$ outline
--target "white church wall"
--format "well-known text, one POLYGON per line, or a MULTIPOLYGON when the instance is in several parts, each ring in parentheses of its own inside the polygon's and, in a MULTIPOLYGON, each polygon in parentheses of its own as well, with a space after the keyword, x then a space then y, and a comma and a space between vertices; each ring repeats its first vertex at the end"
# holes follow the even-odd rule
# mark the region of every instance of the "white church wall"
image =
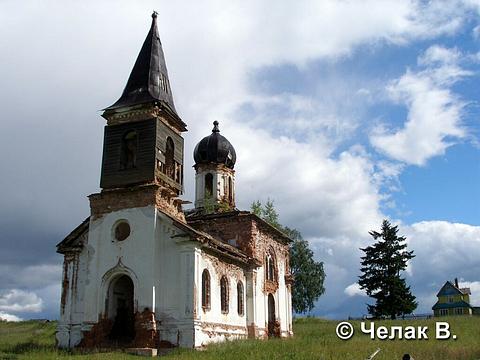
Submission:
POLYGON ((134 309, 142 311, 145 307, 152 308, 152 289, 154 285, 153 272, 153 263, 154 255, 152 251, 154 238, 154 206, 139 208, 126 209, 106 214, 100 218, 90 220, 89 243, 92 250, 92 257, 89 263, 88 277, 85 290, 86 295, 85 304, 85 322, 97 323, 99 316, 105 313, 105 298, 111 281, 117 276, 125 274, 131 278, 134 284, 134 309), (127 220, 130 226, 130 234, 126 240, 119 241, 114 238, 114 225, 120 220, 127 220))
POLYGON ((256 311, 256 323, 258 334, 258 336, 263 337, 267 336, 268 306, 268 300, 264 290, 265 274, 265 270, 263 266, 258 268, 257 272, 256 293, 255 305, 256 311))
POLYGON ((155 296, 156 300, 155 311, 161 340, 169 342, 174 345, 189 347, 193 346, 194 293, 193 293, 195 270, 195 244, 187 236, 181 237, 175 236, 185 232, 176 228, 171 220, 161 212, 157 211, 155 251, 156 255, 154 264, 155 272, 155 296))
POLYGON ((202 346, 209 343, 222 341, 226 339, 243 338, 247 337, 246 304, 246 278, 242 268, 232 264, 225 263, 211 255, 198 250, 196 255, 197 263, 197 267, 195 281, 196 297, 199 301, 196 301, 195 340, 195 346, 202 346), (202 274, 205 268, 208 270, 210 275, 210 309, 203 309, 202 304, 202 274), (225 275, 228 280, 229 297, 228 302, 228 314, 222 313, 221 306, 220 279, 225 275), (243 314, 238 314, 237 289, 237 284, 240 280, 243 285, 243 314))
MULTIPOLYGON (((60 317, 56 335, 59 347, 66 348, 78 345, 82 338, 82 323, 84 315, 84 293, 86 278, 86 265, 88 254, 88 248, 86 245, 81 252, 68 253, 65 257, 63 270, 62 293, 60 317)), ((88 232, 85 232, 85 234, 81 235, 79 241, 87 243, 88 232)))

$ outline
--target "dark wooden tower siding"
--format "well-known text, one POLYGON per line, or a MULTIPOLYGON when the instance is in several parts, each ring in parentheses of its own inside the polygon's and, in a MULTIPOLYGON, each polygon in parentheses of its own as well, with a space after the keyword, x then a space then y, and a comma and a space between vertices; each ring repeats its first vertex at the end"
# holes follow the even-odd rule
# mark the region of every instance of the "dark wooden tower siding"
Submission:
POLYGON ((145 183, 154 183, 156 175, 166 183, 172 186, 181 192, 182 188, 183 156, 183 138, 163 124, 160 120, 150 119, 105 127, 101 180, 100 185, 102 189, 130 186, 145 183), (124 137, 131 132, 135 132, 137 137, 135 162, 134 166, 125 166, 124 162, 125 142, 124 137), (172 139, 174 146, 174 158, 176 173, 167 174, 161 169, 166 160, 165 157, 168 137, 172 139))
POLYGON ((154 180, 155 156, 156 120, 147 120, 105 127, 101 180, 100 185, 103 188, 113 188, 142 183, 152 182, 154 180), (122 151, 124 151, 124 136, 134 130, 137 134, 137 142, 135 166, 131 167, 122 166, 122 151))

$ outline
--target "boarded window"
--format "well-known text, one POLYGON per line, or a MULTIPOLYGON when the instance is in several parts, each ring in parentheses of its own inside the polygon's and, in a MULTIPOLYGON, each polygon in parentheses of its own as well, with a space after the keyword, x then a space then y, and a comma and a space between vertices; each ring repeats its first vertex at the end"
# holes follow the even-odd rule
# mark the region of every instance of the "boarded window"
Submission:
POLYGON ((243 316, 244 314, 244 291, 243 284, 240 280, 237 284, 237 311, 240 316, 243 316))
POLYGON ((213 194, 213 175, 210 173, 209 173, 205 175, 205 197, 207 198, 211 198, 213 194))
POLYGON ((122 139, 121 152, 121 159, 120 157, 121 162, 120 166, 121 170, 131 169, 136 167, 137 156, 138 140, 138 136, 136 131, 130 131, 124 135, 122 139))
POLYGON ((207 269, 205 269, 202 274, 202 308, 205 310, 210 309, 210 275, 207 269))
POLYGON ((221 312, 225 314, 229 313, 229 297, 228 286, 228 282, 227 277, 223 276, 220 281, 220 286, 221 306, 221 312))

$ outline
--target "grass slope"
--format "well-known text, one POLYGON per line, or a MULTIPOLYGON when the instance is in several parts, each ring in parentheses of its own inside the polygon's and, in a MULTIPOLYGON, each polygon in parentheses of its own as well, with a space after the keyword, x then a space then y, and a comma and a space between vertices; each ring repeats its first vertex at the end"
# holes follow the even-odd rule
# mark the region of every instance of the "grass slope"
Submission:
MULTIPOLYGON (((295 337, 288 340, 257 341, 253 340, 235 341, 210 346, 204 351, 181 349, 175 350, 164 358, 169 360, 174 359, 182 360, 193 359, 327 359, 335 360, 350 359, 365 359, 377 349, 382 349, 373 360, 388 360, 401 359, 404 353, 410 353, 415 359, 432 360, 480 359, 480 317, 441 318, 450 323, 452 334, 457 334, 457 340, 446 340, 442 341, 434 339, 435 320, 401 321, 381 321, 375 323, 376 326, 429 326, 428 340, 371 340, 368 335, 361 334, 359 321, 354 322, 355 334, 352 339, 345 341, 339 340, 334 333, 337 322, 319 319, 297 319, 294 324, 295 337)), ((45 324, 33 322, 10 323, 0 322, 0 359, 114 359, 139 359, 139 357, 118 352, 81 354, 55 350, 54 345, 55 322, 45 324)))

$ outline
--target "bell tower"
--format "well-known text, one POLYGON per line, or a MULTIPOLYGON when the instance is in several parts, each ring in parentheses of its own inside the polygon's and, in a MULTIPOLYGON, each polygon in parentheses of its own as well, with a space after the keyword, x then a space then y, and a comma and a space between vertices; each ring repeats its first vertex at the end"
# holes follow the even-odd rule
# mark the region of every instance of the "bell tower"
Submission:
POLYGON ((234 147, 224 136, 220 135, 219 122, 213 121, 214 126, 210 135, 203 138, 196 146, 194 150, 194 156, 196 175, 196 193, 195 208, 201 209, 205 212, 210 212, 226 210, 235 208, 235 193, 234 189, 235 179, 235 174, 234 167, 236 160, 236 155, 234 147))
POLYGON ((114 211, 120 206, 126 207, 144 206, 153 202, 161 209, 171 215, 184 219, 181 209, 181 200, 177 197, 183 192, 183 164, 184 142, 182 132, 186 131, 186 125, 177 114, 174 104, 164 55, 157 27, 157 13, 153 12, 151 26, 120 98, 112 105, 105 109, 102 115, 107 121, 104 132, 104 143, 100 185, 102 192, 91 196, 92 216, 97 212, 114 211), (122 197, 115 201, 116 194, 122 197))

